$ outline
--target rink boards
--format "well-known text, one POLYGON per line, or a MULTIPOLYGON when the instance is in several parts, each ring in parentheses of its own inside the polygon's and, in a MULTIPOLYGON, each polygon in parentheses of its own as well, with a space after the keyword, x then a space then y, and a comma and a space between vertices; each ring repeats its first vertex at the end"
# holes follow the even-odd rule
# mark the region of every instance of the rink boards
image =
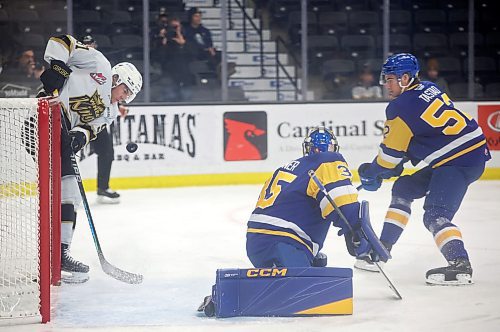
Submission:
MULTIPOLYGON (((330 128, 338 138, 341 149, 356 179, 356 170, 361 163, 371 161, 376 156, 383 132, 386 102, 373 103, 310 103, 231 105, 149 106, 133 106, 125 118, 118 117, 112 129, 115 153, 115 160, 112 167, 111 186, 116 189, 131 188, 165 187, 195 185, 245 184, 260 183, 277 167, 302 155, 301 144, 309 127, 324 125, 330 128), (124 146, 131 141, 136 142, 139 147, 135 154, 127 152, 124 146)), ((476 118, 483 129, 492 153, 492 160, 488 162, 483 179, 500 179, 500 102, 465 102, 456 104, 457 108, 476 118)), ((81 171, 88 189, 95 188, 96 168, 96 155, 86 146, 80 159, 81 171)))

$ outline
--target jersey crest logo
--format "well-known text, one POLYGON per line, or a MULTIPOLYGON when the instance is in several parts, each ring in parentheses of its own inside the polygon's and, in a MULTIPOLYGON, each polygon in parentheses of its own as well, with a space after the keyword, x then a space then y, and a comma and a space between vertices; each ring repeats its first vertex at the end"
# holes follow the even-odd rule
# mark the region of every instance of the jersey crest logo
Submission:
POLYGON ((100 85, 101 85, 105 84, 107 79, 106 78, 102 73, 90 73, 90 76, 100 85))
POLYGON ((94 120, 102 115, 106 108, 106 107, 101 97, 96 90, 93 95, 89 97, 86 95, 78 97, 70 98, 69 102, 71 111, 75 112, 79 115, 81 123, 88 123, 94 120))
POLYGON ((259 150, 249 139, 264 135, 267 131, 257 128, 254 124, 233 120, 226 118, 224 121, 226 131, 228 135, 225 148, 224 158, 226 161, 245 160, 262 160, 263 158, 259 150))

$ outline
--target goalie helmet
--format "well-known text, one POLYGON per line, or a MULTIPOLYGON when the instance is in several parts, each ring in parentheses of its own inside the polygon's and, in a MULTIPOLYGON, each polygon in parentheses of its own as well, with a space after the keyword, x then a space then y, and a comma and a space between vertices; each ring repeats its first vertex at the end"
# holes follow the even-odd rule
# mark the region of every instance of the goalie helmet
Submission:
POLYGON ((303 143, 303 155, 305 156, 316 153, 325 152, 339 152, 339 147, 338 142, 334 134, 329 130, 322 126, 318 126, 320 127, 315 127, 310 130, 303 143))
POLYGON ((129 88, 130 94, 125 100, 126 103, 130 103, 136 96, 140 91, 142 87, 142 76, 134 65, 127 62, 123 62, 119 63, 112 68, 112 76, 116 75, 118 76, 114 86, 117 86, 123 83, 129 88))
POLYGON ((379 83, 382 85, 386 83, 385 76, 391 74, 396 75, 398 82, 404 74, 409 74, 411 81, 412 81, 418 77, 419 70, 419 66, 417 58, 411 54, 407 53, 399 53, 388 57, 382 67, 379 83))

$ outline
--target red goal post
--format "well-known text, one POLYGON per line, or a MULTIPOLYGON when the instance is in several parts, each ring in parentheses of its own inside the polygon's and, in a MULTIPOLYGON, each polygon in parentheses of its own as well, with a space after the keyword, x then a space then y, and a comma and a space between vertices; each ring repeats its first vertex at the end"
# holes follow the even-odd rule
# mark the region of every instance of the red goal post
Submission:
POLYGON ((60 202, 61 198, 60 141, 61 116, 59 107, 50 107, 47 99, 19 98, 1 98, 0 103, 0 325, 20 324, 32 322, 48 322, 50 318, 50 285, 60 284, 60 202))

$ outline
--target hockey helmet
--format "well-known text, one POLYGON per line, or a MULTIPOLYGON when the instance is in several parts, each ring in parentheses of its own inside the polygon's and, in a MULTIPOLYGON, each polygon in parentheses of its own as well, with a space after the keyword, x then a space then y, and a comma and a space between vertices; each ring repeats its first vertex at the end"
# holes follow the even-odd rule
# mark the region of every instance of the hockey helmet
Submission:
POLYGON ((130 103, 136 96, 140 92, 143 83, 142 76, 134 65, 127 62, 119 63, 112 68, 112 76, 116 75, 118 76, 114 86, 117 86, 123 83, 127 86, 130 91, 129 96, 125 100, 126 103, 130 103))
POLYGON ((337 139, 333 133, 329 130, 323 126, 319 126, 311 129, 308 134, 305 138, 303 144, 303 155, 305 156, 316 153, 325 152, 339 152, 339 147, 337 139))
POLYGON ((92 36, 88 34, 89 35, 85 35, 80 38, 79 41, 80 42, 85 45, 89 45, 95 48, 97 48, 97 44, 95 40, 92 36))
POLYGON ((379 83, 382 85, 386 83, 386 75, 392 74, 396 76, 399 81, 404 74, 408 74, 412 81, 418 77, 419 70, 419 66, 417 58, 411 54, 407 53, 398 53, 400 54, 395 54, 387 58, 385 62, 382 66, 379 83))

